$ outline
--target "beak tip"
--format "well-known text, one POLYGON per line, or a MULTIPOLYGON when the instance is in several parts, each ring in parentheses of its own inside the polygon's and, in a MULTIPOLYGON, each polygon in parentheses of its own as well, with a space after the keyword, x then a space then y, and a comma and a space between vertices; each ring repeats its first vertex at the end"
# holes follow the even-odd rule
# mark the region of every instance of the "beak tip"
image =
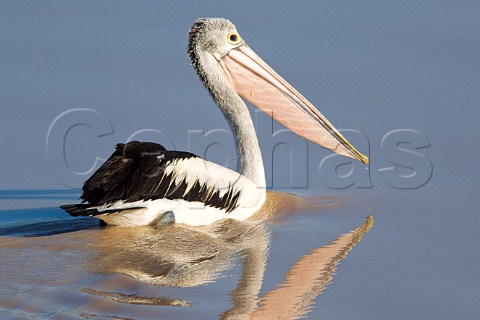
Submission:
POLYGON ((360 161, 366 165, 370 164, 369 163, 369 158, 367 156, 363 155, 361 155, 361 157, 360 161))

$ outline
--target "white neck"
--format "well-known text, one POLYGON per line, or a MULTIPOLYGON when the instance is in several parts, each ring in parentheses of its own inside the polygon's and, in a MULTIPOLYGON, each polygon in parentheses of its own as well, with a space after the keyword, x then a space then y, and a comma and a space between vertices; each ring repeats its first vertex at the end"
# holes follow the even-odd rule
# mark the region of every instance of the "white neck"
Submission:
POLYGON ((255 182, 259 187, 264 188, 266 184, 263 162, 259 145, 252 119, 246 105, 239 95, 234 91, 223 73, 219 67, 215 58, 210 53, 198 53, 199 65, 199 70, 197 70, 214 99, 220 108, 233 131, 239 160, 237 167, 238 172, 255 182))

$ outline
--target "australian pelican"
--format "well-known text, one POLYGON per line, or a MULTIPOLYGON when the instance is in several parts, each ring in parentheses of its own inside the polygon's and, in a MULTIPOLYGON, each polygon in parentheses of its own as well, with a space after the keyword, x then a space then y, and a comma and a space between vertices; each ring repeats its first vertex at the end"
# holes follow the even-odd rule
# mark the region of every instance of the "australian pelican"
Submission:
POLYGON ((233 130, 239 159, 237 172, 208 161, 188 152, 169 151, 157 143, 135 141, 117 145, 114 153, 84 184, 81 204, 65 205, 61 207, 73 216, 94 216, 109 224, 122 226, 159 225, 175 222, 193 225, 206 225, 223 218, 247 219, 260 209, 266 198, 264 169, 261 153, 251 117, 242 97, 300 136, 342 155, 368 163, 368 158, 357 151, 315 107, 270 67, 246 44, 230 21, 222 18, 207 18, 197 20, 188 32, 188 53, 193 66, 233 130))

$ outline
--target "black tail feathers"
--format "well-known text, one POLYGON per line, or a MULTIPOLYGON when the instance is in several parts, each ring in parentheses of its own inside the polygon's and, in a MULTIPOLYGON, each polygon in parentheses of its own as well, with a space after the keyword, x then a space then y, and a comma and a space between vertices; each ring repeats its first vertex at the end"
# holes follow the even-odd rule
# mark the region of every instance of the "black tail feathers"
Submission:
POLYGON ((72 216, 92 216, 98 214, 98 210, 90 207, 92 205, 86 204, 71 204, 67 205, 63 205, 59 207, 64 210, 70 214, 72 216))
POLYGON ((105 209, 101 211, 94 207, 91 207, 91 204, 71 204, 67 205, 63 205, 59 207, 66 211, 72 216, 95 216, 103 214, 109 214, 116 213, 124 211, 136 210, 141 209, 145 209, 145 207, 130 207, 110 209, 105 209))

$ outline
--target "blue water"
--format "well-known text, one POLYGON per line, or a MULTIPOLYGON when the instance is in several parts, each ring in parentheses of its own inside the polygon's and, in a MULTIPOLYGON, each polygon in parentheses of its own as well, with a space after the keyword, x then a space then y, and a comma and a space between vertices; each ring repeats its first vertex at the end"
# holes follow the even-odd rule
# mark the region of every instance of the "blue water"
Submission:
POLYGON ((477 164, 480 160, 479 136, 480 66, 480 4, 474 1, 352 1, 231 3, 218 1, 188 2, 1 1, 0 6, 0 124, 0 317, 96 319, 115 317, 142 319, 226 318, 233 312, 248 314, 268 310, 268 302, 295 301, 303 281, 293 275, 309 258, 316 257, 318 277, 310 281, 310 303, 298 317, 338 319, 473 319, 478 313, 479 256, 477 164), (243 226, 225 226, 250 247, 237 247, 214 232, 198 233, 184 230, 121 232, 100 228, 94 219, 72 219, 57 206, 78 201, 81 185, 112 151, 115 144, 133 139, 155 141, 179 150, 188 150, 235 169, 236 157, 230 129, 188 63, 186 32, 195 19, 204 15, 231 18, 248 45, 306 97, 363 152, 370 155, 370 167, 348 162, 291 134, 252 107, 264 159, 269 188, 299 195, 305 202, 330 202, 334 205, 311 208, 286 207, 279 218, 267 220, 255 232, 242 234, 243 226), (132 270, 165 276, 161 285, 135 278, 132 270), (354 239, 369 215, 374 221, 358 241, 354 239), (292 297, 268 300, 279 295, 280 286, 292 291, 292 297), (177 280, 190 279, 192 287, 179 287, 177 280), (192 252, 192 243, 203 243, 205 250, 192 252), (336 244, 335 239, 349 239, 356 245, 336 244), (140 304, 139 297, 157 298, 140 304), (251 291, 238 293, 237 285, 251 291))

